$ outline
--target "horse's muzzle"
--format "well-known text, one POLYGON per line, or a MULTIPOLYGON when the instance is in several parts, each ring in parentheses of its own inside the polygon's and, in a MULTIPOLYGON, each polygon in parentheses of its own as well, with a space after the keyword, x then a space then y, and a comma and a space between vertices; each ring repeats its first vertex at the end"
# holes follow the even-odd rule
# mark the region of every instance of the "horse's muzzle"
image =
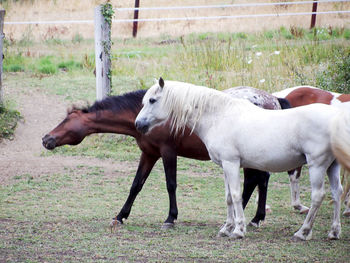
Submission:
POLYGON ((143 134, 146 134, 148 132, 149 128, 149 124, 146 122, 142 120, 138 120, 135 122, 135 126, 137 130, 138 131, 143 134))
POLYGON ((46 135, 42 138, 42 143, 45 148, 49 150, 53 150, 56 146, 56 142, 55 138, 48 134, 46 135))

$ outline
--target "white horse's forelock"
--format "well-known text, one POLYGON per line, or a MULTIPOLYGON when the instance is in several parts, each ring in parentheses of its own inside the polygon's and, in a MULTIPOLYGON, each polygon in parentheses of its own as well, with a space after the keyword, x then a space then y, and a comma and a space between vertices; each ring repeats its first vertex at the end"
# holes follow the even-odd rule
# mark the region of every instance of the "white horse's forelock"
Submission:
POLYGON ((242 100, 232 98, 232 97, 217 90, 212 89, 187 83, 172 81, 165 81, 162 98, 162 108, 165 110, 168 117, 171 121, 171 129, 176 135, 179 131, 183 131, 187 124, 191 121, 193 131, 199 119, 204 111, 209 112, 217 111, 224 108, 229 105, 238 103, 242 100), (207 102, 211 100, 211 104, 207 102))

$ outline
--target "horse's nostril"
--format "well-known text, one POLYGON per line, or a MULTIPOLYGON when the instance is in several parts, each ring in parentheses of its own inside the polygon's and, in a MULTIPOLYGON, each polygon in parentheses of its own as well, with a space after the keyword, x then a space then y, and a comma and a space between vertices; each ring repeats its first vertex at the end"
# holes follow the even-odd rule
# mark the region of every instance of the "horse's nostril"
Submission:
POLYGON ((45 148, 49 150, 51 150, 55 148, 56 146, 56 142, 55 138, 54 138, 47 134, 48 135, 45 135, 42 139, 42 143, 45 148))

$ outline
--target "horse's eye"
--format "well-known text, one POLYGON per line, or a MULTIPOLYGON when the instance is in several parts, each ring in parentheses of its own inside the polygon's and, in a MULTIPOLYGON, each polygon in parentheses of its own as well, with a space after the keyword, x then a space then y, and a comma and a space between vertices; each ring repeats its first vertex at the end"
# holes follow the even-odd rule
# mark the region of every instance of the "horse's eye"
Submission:
POLYGON ((156 102, 156 99, 152 98, 149 99, 150 104, 152 104, 156 102))

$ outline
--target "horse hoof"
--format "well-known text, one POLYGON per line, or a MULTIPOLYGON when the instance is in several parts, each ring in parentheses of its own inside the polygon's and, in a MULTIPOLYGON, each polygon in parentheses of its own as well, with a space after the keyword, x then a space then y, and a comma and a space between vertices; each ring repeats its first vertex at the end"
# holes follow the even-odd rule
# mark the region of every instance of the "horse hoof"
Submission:
POLYGON ((217 235, 218 238, 226 237, 230 236, 228 235, 230 234, 225 232, 219 231, 217 235))
POLYGON ((291 239, 291 241, 296 242, 301 242, 306 241, 306 240, 298 236, 294 235, 293 235, 291 239))
POLYGON ((340 238, 339 234, 337 234, 332 232, 328 234, 328 240, 339 240, 340 238))
POLYGON ((236 233, 233 233, 229 235, 229 240, 233 240, 242 239, 244 238, 244 235, 236 233))
POLYGON ((346 209, 343 213, 343 216, 348 217, 350 217, 350 208, 346 209))
POLYGON ((299 211, 300 214, 307 214, 309 212, 309 208, 300 204, 296 205, 293 205, 294 209, 298 211, 299 211))
POLYGON ((109 225, 111 232, 112 233, 117 227, 119 225, 123 224, 122 222, 116 219, 113 219, 109 225))
POLYGON ((258 221, 258 223, 251 221, 248 225, 248 227, 255 228, 259 228, 260 227, 260 223, 258 221))
POLYGON ((309 208, 304 206, 299 210, 300 215, 301 214, 307 214, 309 212, 309 208))
POLYGON ((167 230, 171 229, 175 227, 175 224, 173 223, 164 223, 161 227, 162 230, 167 230))

